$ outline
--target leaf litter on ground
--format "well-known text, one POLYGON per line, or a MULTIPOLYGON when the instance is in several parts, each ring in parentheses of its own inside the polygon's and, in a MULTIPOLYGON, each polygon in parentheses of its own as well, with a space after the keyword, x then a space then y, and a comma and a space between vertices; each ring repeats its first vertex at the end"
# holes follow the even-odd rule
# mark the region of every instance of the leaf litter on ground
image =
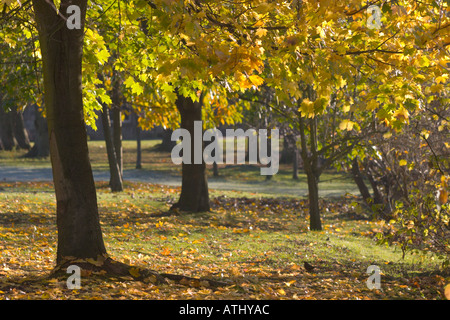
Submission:
POLYGON ((130 278, 106 278, 90 273, 82 274, 81 289, 68 290, 65 276, 54 278, 48 276, 55 266, 57 237, 55 212, 56 206, 52 183, 25 182, 21 183, 0 183, 0 299, 268 299, 445 299, 447 285, 450 281, 448 270, 441 270, 437 261, 429 256, 412 256, 401 260, 401 252, 392 247, 382 247, 376 244, 375 235, 382 230, 382 222, 372 219, 355 208, 355 197, 351 196, 321 201, 324 229, 320 232, 308 232, 308 202, 304 199, 259 197, 243 192, 222 192, 211 199, 212 211, 207 213, 189 214, 167 211, 179 193, 180 188, 138 183, 127 183, 124 193, 110 193, 106 182, 97 183, 100 218, 108 254, 118 261, 136 266, 135 273, 142 268, 154 270, 161 274, 176 274, 186 278, 182 281, 159 285, 130 278), (369 275, 366 271, 369 265, 378 265, 382 271, 380 290, 369 290, 366 283, 369 275), (211 287, 202 279, 212 279, 227 282, 227 286, 211 287), (312 270, 305 270, 305 263, 315 266, 312 270))

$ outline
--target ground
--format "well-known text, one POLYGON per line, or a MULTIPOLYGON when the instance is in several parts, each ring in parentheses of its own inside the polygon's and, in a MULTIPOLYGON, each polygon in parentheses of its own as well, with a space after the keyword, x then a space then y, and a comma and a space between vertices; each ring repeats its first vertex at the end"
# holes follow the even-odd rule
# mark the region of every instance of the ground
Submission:
MULTIPOLYGON (((80 290, 67 289, 67 275, 56 278, 48 277, 55 264, 56 239, 55 200, 52 184, 47 176, 39 176, 37 180, 13 182, 12 175, 0 184, 0 299, 264 299, 444 299, 444 286, 450 281, 448 271, 440 270, 440 261, 430 254, 406 255, 404 259, 399 248, 378 245, 376 235, 383 227, 383 223, 372 219, 357 205, 358 195, 348 176, 342 173, 328 172, 322 182, 323 232, 308 231, 308 214, 304 175, 297 183, 290 179, 289 167, 282 167, 279 174, 267 183, 256 168, 231 166, 221 169, 221 176, 211 190, 212 212, 196 214, 168 214, 168 208, 176 200, 180 190, 177 183, 171 184, 170 179, 177 181, 180 169, 171 163, 167 153, 156 153, 152 148, 156 142, 145 140, 141 181, 128 179, 123 193, 111 193, 107 185, 107 169, 106 158, 102 142, 90 142, 91 160, 97 175, 97 187, 101 224, 108 253, 114 260, 160 272, 223 281, 227 285, 212 288, 203 281, 155 285, 144 281, 136 281, 129 277, 106 279, 89 272, 82 273, 80 290), (381 289, 368 289, 367 282, 370 275, 366 271, 371 264, 381 268, 381 289), (304 262, 310 263, 315 268, 308 271, 304 262)), ((18 158, 20 151, 15 154, 0 152, 0 180, 8 167, 17 169, 16 180, 20 180, 20 173, 23 167, 35 174, 49 168, 48 159, 26 160, 18 158)), ((134 142, 125 142, 125 172, 134 172, 134 142)))

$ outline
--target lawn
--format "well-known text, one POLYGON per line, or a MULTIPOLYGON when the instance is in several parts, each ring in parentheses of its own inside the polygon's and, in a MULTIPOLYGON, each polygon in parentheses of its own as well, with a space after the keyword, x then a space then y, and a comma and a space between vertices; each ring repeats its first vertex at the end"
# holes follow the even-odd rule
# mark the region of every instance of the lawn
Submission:
MULTIPOLYGON (((48 278, 55 264, 56 242, 56 205, 52 182, 0 182, 0 299, 442 299, 445 284, 450 280, 448 271, 440 270, 440 261, 431 255, 407 255, 403 260, 401 251, 397 248, 377 245, 376 234, 383 229, 383 222, 371 220, 357 204, 357 196, 343 192, 322 198, 324 231, 309 232, 307 200, 303 197, 287 192, 275 196, 269 192, 258 192, 258 182, 263 191, 276 188, 291 190, 304 186, 304 176, 298 181, 291 181, 288 167, 284 167, 272 181, 266 182, 259 172, 248 167, 231 166, 219 169, 224 188, 210 190, 212 210, 207 213, 190 214, 168 213, 169 206, 178 198, 180 187, 142 182, 126 181, 124 193, 111 193, 105 181, 96 181, 100 218, 106 247, 110 256, 116 260, 159 272, 224 281, 227 285, 220 287, 209 287, 200 281, 184 284, 175 283, 158 285, 134 280, 130 277, 107 279, 88 273, 82 274, 81 290, 69 290, 66 285, 66 277, 48 278), (367 287, 367 267, 375 265, 381 269, 381 288, 372 290, 367 287), (305 270, 305 261, 314 266, 312 271, 305 270), (255 185, 251 192, 238 186, 255 185)), ((143 170, 160 172, 168 176, 179 177, 179 168, 168 161, 168 154, 153 151, 157 141, 144 141, 143 170)), ((347 186, 351 189, 351 181, 344 173, 328 172, 324 177, 323 188, 330 190, 341 190, 347 186)), ((104 146, 101 142, 90 141, 93 170, 106 170, 104 146)), ((13 156, 1 152, 1 163, 11 166, 49 166, 48 159, 17 161, 18 152, 13 156)), ((135 143, 127 140, 124 144, 124 169, 133 170, 135 143)))

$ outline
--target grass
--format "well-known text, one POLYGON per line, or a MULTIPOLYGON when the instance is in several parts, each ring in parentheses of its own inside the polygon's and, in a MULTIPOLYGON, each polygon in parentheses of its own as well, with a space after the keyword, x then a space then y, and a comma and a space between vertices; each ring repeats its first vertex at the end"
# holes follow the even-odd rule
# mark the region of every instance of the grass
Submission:
MULTIPOLYGON (((7 299, 442 299, 444 287, 450 280, 448 271, 441 270, 439 262, 433 255, 407 255, 403 260, 401 251, 394 246, 389 247, 377 245, 375 235, 383 229, 383 222, 368 219, 355 204, 356 196, 342 191, 355 189, 347 174, 329 171, 322 176, 321 188, 326 196, 320 201, 323 212, 323 232, 308 231, 308 206, 305 197, 294 192, 306 188, 304 175, 297 181, 291 180, 289 166, 281 166, 279 174, 269 181, 260 176, 258 168, 250 166, 222 166, 219 178, 209 177, 210 185, 220 186, 210 190, 212 211, 208 213, 188 214, 167 214, 167 210, 180 194, 179 186, 126 181, 124 193, 111 193, 105 180, 96 182, 101 224, 108 253, 116 260, 163 273, 171 273, 229 281, 229 286, 217 289, 199 286, 184 286, 177 284, 157 286, 125 279, 107 280, 84 273, 80 290, 68 290, 64 278, 50 279, 46 277, 54 266, 57 239, 54 190, 51 182, 34 182, 0 183, 0 298, 7 299), (371 265, 378 265, 382 271, 380 291, 367 289, 367 268, 371 265), (315 269, 309 273, 303 266, 304 261, 314 265, 315 269)), ((157 172, 164 177, 180 177, 180 168, 171 163, 168 153, 156 152, 155 147, 159 141, 143 141, 143 168, 141 174, 157 172)), ((34 168, 50 167, 48 159, 32 160, 19 158, 22 153, 17 151, 12 153, 0 152, 1 165, 34 168)), ((106 154, 103 142, 89 141, 90 155, 94 171, 107 171, 106 154)), ((124 170, 134 170, 135 141, 124 141, 124 170)))
POLYGON ((408 255, 403 260, 397 248, 377 245, 374 236, 383 227, 380 222, 363 218, 355 213, 351 197, 321 203, 328 209, 323 218, 324 228, 323 232, 308 232, 307 201, 288 198, 267 198, 255 197, 245 192, 223 192, 211 199, 213 210, 209 213, 165 215, 170 204, 175 200, 180 189, 149 184, 127 183, 123 193, 111 193, 105 183, 97 183, 98 198, 101 223, 108 252, 116 260, 165 273, 172 273, 230 281, 230 286, 218 289, 177 285, 145 286, 129 279, 118 281, 104 280, 86 276, 83 280, 82 290, 69 290, 64 287, 64 278, 53 282, 44 276, 54 267, 56 244, 55 200, 51 183, 1 183, 3 190, 0 194, 0 244, 2 251, 0 258, 0 297, 11 299, 114 299, 118 298, 133 299, 351 299, 442 299, 446 274, 439 267, 439 262, 431 256, 424 257, 408 255), (378 265, 382 272, 382 290, 368 290, 366 269, 371 265, 378 265), (302 265, 306 260, 317 268, 312 272, 307 272, 302 265))

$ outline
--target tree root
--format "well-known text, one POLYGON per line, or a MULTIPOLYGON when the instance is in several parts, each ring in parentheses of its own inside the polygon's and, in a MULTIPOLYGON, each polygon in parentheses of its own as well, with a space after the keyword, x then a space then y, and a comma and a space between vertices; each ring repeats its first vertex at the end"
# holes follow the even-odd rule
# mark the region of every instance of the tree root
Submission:
POLYGON ((232 283, 203 278, 195 278, 182 275, 162 273, 162 274, 155 271, 139 267, 128 265, 114 260, 108 257, 100 256, 97 260, 91 259, 76 259, 66 258, 54 268, 50 276, 55 278, 62 276, 67 277, 66 269, 71 265, 75 265, 79 267, 81 271, 81 276, 91 276, 93 275, 108 278, 120 278, 130 280, 142 281, 147 283, 151 283, 155 285, 168 284, 174 283, 192 287, 203 287, 214 288, 228 286, 232 285, 232 283))

